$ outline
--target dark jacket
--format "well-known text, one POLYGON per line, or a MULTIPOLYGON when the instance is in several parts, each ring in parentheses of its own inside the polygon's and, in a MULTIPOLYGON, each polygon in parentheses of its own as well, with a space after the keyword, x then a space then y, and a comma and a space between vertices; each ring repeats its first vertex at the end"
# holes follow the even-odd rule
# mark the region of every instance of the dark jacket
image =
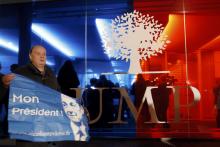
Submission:
POLYGON ((3 74, 0 73, 0 104, 2 102, 3 90, 3 85, 2 80, 3 74))
POLYGON ((76 97, 76 92, 74 90, 70 90, 70 88, 77 88, 80 84, 80 80, 79 82, 78 76, 74 68, 73 62, 70 60, 66 60, 64 64, 59 71, 57 79, 59 84, 61 88, 62 93, 66 94, 67 95, 72 97, 76 97))
POLYGON ((4 86, 2 80, 2 78, 4 75, 0 73, 0 104, 4 103, 4 97, 7 92, 7 90, 4 86))
POLYGON ((55 90, 60 91, 60 89, 59 85, 55 76, 50 68, 46 66, 45 68, 45 72, 44 74, 40 74, 42 73, 32 64, 30 63, 26 65, 18 68, 14 71, 16 72, 14 73, 22 75, 28 78, 40 83, 49 87, 55 90))
POLYGON ((8 129, 7 118, 7 114, 6 116, 7 110, 6 111, 5 107, 7 104, 7 99, 5 99, 5 97, 7 94, 7 88, 4 87, 2 80, 3 74, 0 73, 0 137, 5 136, 7 136, 8 129))

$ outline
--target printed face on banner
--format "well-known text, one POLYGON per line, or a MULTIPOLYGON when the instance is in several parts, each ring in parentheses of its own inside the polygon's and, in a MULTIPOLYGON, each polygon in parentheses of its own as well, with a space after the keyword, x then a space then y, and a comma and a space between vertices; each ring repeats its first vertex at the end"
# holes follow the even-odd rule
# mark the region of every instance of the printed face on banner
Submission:
POLYGON ((67 96, 62 94, 61 99, 62 97, 62 102, 64 109, 64 110, 66 114, 71 120, 71 121, 76 122, 80 122, 81 119, 84 113, 84 109, 76 102, 77 101, 67 96))

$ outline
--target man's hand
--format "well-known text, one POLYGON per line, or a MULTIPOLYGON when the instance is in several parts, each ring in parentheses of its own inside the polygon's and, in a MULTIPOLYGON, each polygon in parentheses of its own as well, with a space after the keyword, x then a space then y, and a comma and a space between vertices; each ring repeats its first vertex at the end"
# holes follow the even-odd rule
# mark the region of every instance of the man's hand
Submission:
POLYGON ((2 78, 2 81, 5 87, 8 87, 9 86, 11 81, 15 78, 15 75, 13 74, 6 74, 8 75, 4 75, 2 78))

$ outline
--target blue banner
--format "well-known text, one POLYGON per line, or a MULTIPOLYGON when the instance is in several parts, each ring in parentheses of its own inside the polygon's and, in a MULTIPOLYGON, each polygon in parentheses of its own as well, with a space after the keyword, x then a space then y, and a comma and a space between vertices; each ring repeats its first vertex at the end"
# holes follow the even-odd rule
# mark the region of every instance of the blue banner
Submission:
POLYGON ((85 114, 82 106, 80 105, 79 100, 69 97, 54 90, 48 87, 42 85, 36 82, 19 75, 16 75, 10 86, 8 119, 9 123, 9 130, 10 138, 14 139, 18 139, 30 141, 54 141, 73 140, 86 141, 89 139, 88 128, 88 120, 85 114))

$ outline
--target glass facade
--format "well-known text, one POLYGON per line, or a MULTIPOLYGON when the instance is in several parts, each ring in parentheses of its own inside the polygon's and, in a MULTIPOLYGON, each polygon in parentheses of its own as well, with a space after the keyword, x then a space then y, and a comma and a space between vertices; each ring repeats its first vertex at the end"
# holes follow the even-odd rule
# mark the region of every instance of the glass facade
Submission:
POLYGON ((198 0, 194 1, 186 0, 181 1, 171 0, 167 1, 159 0, 154 1, 144 0, 98 0, 90 1, 79 0, 75 1, 41 1, 21 3, 0 4, 0 61, 2 66, 1 73, 10 73, 10 65, 15 63, 20 65, 28 61, 28 57, 24 58, 29 49, 21 48, 41 44, 47 48, 47 63, 57 75, 63 63, 70 58, 73 62, 80 81, 79 87, 71 90, 76 90, 76 97, 83 99, 85 107, 88 111, 90 122, 90 136, 103 137, 159 138, 164 137, 187 138, 220 138, 220 71, 219 67, 220 61, 219 36, 220 32, 220 2, 216 0, 198 0), (156 24, 161 26, 162 32, 158 35, 166 34, 166 40, 160 51, 158 46, 147 46, 142 41, 150 42, 159 41, 160 36, 151 36, 153 39, 149 40, 149 24, 153 30, 156 24), (133 19, 133 23, 138 21, 135 27, 139 28, 145 18, 140 15, 150 19, 145 21, 147 29, 139 30, 128 26, 133 24, 129 21, 132 15, 123 20, 122 17, 136 12, 140 12, 138 17, 133 19), (119 28, 115 39, 113 26, 119 28), (24 13, 30 13, 27 19, 22 19, 24 13), (31 39, 26 41, 24 34, 29 34, 31 39), (140 57, 133 63, 134 56, 140 57), (131 72, 131 68, 136 69, 137 72, 131 72), (148 40, 143 38, 142 34, 147 36, 148 40), (135 49, 137 54, 132 56, 135 49), (119 31, 126 31, 121 35, 119 31), (128 34, 133 29, 133 34, 128 34), (25 33, 21 31, 26 28, 25 33), (120 54, 120 57, 115 54, 120 54))

